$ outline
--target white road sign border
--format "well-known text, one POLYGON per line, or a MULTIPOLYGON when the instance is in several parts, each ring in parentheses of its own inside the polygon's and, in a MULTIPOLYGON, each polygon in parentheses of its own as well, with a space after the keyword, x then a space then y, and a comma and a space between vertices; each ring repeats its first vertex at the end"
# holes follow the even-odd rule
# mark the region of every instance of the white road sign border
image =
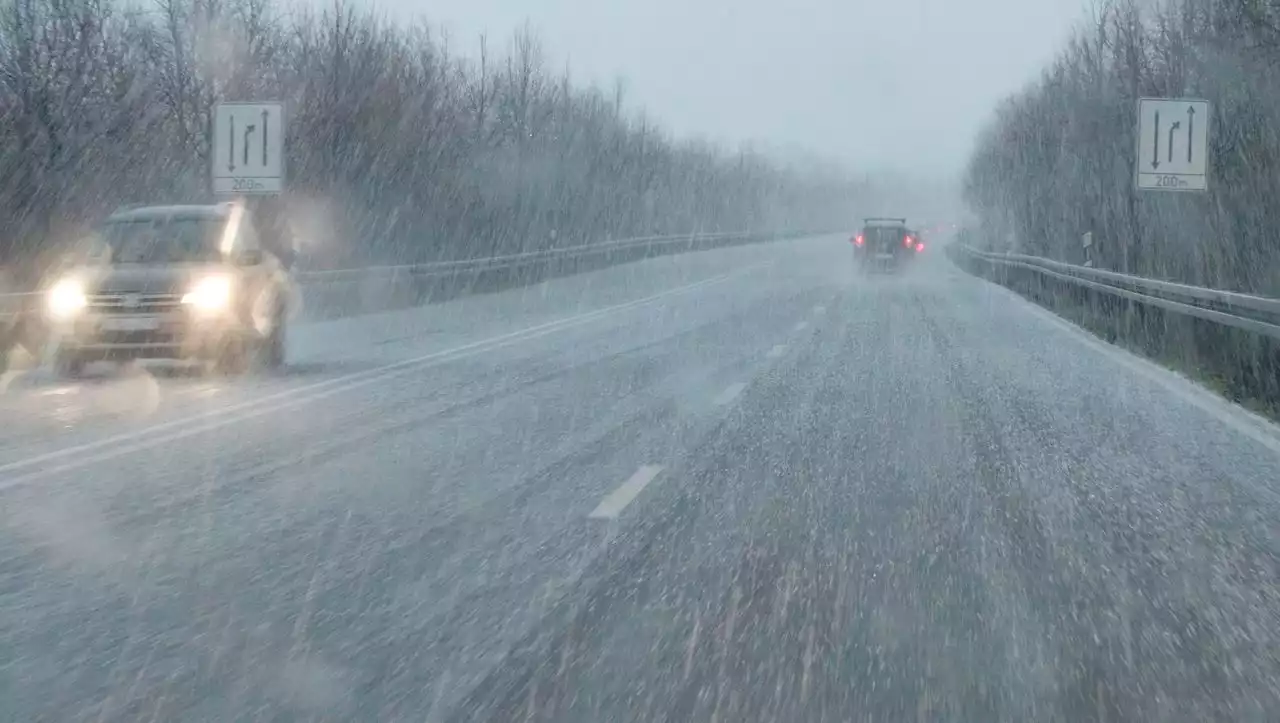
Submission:
MULTIPOLYGON (((287 175, 285 139, 287 125, 287 105, 281 101, 227 101, 218 103, 214 107, 210 133, 210 168, 211 186, 214 194, 222 196, 249 195, 275 195, 283 192, 287 175), (274 173, 267 174, 255 173, 234 173, 229 171, 222 155, 226 146, 219 140, 231 129, 222 127, 223 109, 246 108, 256 108, 254 115, 264 112, 278 119, 276 123, 280 149, 273 155, 277 167, 274 173)), ((229 150, 234 152, 234 142, 229 150)))
POLYGON ((1175 98, 1143 97, 1137 100, 1136 146, 1134 174, 1135 189, 1141 191, 1203 193, 1208 191, 1211 170, 1212 108, 1210 101, 1200 98, 1175 98), (1158 135, 1154 137, 1144 134, 1147 105, 1156 103, 1174 106, 1193 106, 1204 115, 1202 130, 1204 140, 1201 154, 1203 171, 1199 173, 1144 171, 1144 153, 1150 143, 1159 143, 1158 135), (1176 185, 1159 185, 1163 183, 1176 185))

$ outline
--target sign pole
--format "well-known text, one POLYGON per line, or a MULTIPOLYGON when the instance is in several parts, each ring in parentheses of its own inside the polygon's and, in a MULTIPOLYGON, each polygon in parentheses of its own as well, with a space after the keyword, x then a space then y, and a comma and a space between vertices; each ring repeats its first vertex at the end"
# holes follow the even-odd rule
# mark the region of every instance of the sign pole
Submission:
MULTIPOLYGON (((205 131, 206 141, 206 154, 212 163, 214 152, 214 119, 215 113, 211 112, 206 117, 205 131)), ((215 197, 216 193, 214 185, 213 175, 211 171, 206 177, 206 192, 211 197, 215 197)))

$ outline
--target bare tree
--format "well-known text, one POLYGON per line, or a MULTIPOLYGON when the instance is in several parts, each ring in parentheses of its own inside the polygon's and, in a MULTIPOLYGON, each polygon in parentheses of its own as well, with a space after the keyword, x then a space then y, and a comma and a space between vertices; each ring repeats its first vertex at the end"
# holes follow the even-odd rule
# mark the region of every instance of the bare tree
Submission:
POLYGON ((56 219, 89 220, 120 203, 207 198, 210 115, 218 101, 269 98, 286 101, 290 201, 326 221, 309 225, 332 240, 333 262, 468 256, 663 230, 844 224, 849 200, 859 187, 845 179, 778 167, 759 158, 670 140, 649 118, 625 112, 621 82, 608 91, 573 86, 570 75, 549 73, 539 41, 527 26, 515 34, 500 58, 483 35, 472 61, 455 56, 444 38, 425 25, 397 26, 357 9, 347 0, 284 17, 272 0, 154 0, 151 6, 122 11, 109 0, 13 0, 0 6, 0 225, 0 255, 28 257, 57 243, 56 219))
POLYGON ((1089 230, 1102 245, 1102 262, 1116 269, 1270 293, 1280 293, 1280 251, 1273 232, 1280 220, 1274 199, 1279 191, 1280 137, 1273 122, 1280 112, 1280 74, 1275 67, 1280 48, 1266 40, 1278 6, 1269 0, 1169 0, 1153 5, 1119 0, 1100 5, 1093 23, 1082 28, 1043 79, 1010 99, 994 117, 969 164, 965 195, 994 240, 1013 236, 1023 248, 1065 259, 1078 257, 1080 235, 1089 230), (1211 191, 1203 196, 1140 194, 1133 187, 1136 142, 1133 109, 1139 96, 1203 96, 1213 103, 1211 191))

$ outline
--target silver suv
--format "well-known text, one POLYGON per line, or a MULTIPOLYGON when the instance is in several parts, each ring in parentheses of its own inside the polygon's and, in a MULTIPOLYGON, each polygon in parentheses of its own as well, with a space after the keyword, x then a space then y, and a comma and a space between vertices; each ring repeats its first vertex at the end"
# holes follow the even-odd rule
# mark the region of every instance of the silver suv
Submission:
POLYGON ((89 362, 155 359, 204 362, 227 373, 242 373, 256 358, 269 368, 282 366, 286 353, 286 332, 292 288, 286 269, 275 255, 266 251, 244 204, 236 202, 211 205, 141 207, 119 211, 106 219, 71 254, 45 290, 45 309, 58 342, 54 360, 61 375, 78 376, 89 362))

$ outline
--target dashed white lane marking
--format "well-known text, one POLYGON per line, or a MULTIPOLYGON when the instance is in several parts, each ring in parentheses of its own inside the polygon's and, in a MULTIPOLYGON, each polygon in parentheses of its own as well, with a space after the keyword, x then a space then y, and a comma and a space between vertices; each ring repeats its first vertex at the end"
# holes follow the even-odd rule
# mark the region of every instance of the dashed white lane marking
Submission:
POLYGON ((619 515, 662 471, 664 467, 657 465, 647 465, 641 467, 626 481, 619 487, 603 499, 595 509, 589 514, 589 518, 596 519, 616 519, 619 515))
POLYGON ((796 324, 794 328, 794 331, 798 332, 803 330, 808 327, 808 322, 803 321, 796 324))
POLYGON ((788 346, 784 345, 775 345, 767 354, 767 358, 776 358, 781 357, 785 352, 788 346))
POLYGON ((715 398, 714 403, 717 406, 723 406, 733 401, 746 387, 746 383, 735 383, 726 388, 719 396, 715 398))
POLYGON ((813 307, 813 313, 817 315, 823 315, 826 311, 826 307, 822 305, 817 305, 813 307))

